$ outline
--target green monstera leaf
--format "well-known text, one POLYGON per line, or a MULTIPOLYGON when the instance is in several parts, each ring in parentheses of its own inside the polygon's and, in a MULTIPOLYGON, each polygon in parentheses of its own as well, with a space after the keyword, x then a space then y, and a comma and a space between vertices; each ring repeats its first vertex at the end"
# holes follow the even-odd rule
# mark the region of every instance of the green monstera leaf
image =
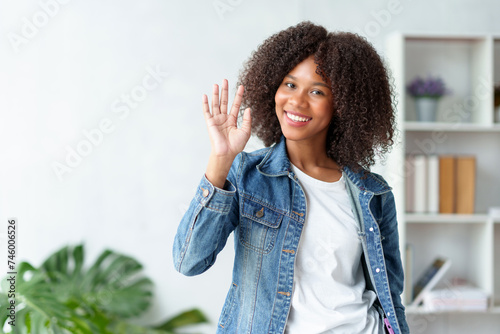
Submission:
POLYGON ((10 283, 7 276, 0 285, 0 334, 6 333, 63 334, 91 334, 100 333, 105 334, 136 333, 153 334, 176 333, 176 329, 188 325, 209 322, 199 310, 191 310, 173 318, 154 328, 148 328, 128 323, 127 319, 135 317, 147 310, 151 303, 153 283, 141 274, 142 265, 131 257, 119 254, 106 249, 88 270, 84 270, 84 245, 78 245, 74 247, 64 247, 50 256, 38 269, 26 262, 20 263, 17 268, 15 295, 16 306, 15 326, 8 325, 13 319, 8 308, 12 299, 9 295, 10 283))
MULTIPOLYGON (((35 268, 27 262, 23 262, 18 265, 16 278, 15 299, 16 303, 15 326, 11 326, 10 333, 82 333, 82 334, 99 332, 97 327, 78 312, 77 308, 72 305, 71 301, 72 297, 69 278, 64 276, 61 270, 49 272, 42 268, 35 268), (58 276, 63 284, 58 284, 51 277, 58 276)), ((7 280, 2 280, 0 307, 3 313, 5 308, 3 303, 8 301, 9 288, 3 284, 7 280)), ((8 313, 1 315, 2 327, 13 320, 8 313)), ((49 260, 58 254, 56 253, 49 258, 49 260)), ((61 269, 66 263, 58 267, 61 269)), ((67 251, 68 247, 63 249, 67 251)))

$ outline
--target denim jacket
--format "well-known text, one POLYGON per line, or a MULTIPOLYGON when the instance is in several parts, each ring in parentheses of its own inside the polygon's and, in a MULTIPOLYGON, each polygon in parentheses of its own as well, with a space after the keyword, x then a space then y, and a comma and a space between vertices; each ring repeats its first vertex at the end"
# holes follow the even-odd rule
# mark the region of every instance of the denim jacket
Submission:
MULTIPOLYGON (((217 333, 283 333, 290 309, 293 285, 295 259, 301 233, 306 218, 306 201, 304 192, 292 170, 286 151, 285 138, 275 145, 250 153, 241 152, 234 160, 223 189, 215 187, 203 176, 194 197, 178 228, 173 247, 174 264, 177 271, 189 276, 203 273, 213 265, 219 252, 223 249, 230 234, 234 231, 235 257, 232 282, 219 319, 217 333)), ((370 172, 363 178, 363 171, 356 173, 345 167, 343 172, 355 219, 359 226, 358 235, 361 240, 363 252, 362 261, 368 289, 375 291, 378 297, 375 303, 386 324, 396 334, 409 332, 400 295, 403 289, 403 270, 400 256, 395 205, 391 189, 382 177, 370 172)))

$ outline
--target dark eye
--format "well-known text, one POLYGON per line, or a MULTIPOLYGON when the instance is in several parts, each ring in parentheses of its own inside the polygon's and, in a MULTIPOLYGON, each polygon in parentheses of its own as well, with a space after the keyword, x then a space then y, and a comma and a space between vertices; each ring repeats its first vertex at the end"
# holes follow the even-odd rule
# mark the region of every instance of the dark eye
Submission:
POLYGON ((295 88, 295 85, 292 83, 285 83, 286 86, 290 88, 295 88))
POLYGON ((313 90, 312 93, 316 95, 326 95, 321 91, 317 90, 313 90))

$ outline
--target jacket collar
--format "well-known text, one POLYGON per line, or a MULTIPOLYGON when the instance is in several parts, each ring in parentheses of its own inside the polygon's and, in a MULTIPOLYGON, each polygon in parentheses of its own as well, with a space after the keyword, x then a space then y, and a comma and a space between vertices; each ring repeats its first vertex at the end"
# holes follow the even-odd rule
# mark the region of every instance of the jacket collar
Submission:
MULTIPOLYGON (((261 162, 256 167, 259 172, 267 176, 272 176, 272 177, 288 175, 291 171, 291 164, 288 158, 286 150, 286 140, 283 135, 280 141, 271 147, 261 162)), ((376 194, 381 194, 390 191, 391 189, 383 178, 362 168, 356 172, 348 167, 343 167, 343 173, 346 177, 346 181, 351 183, 357 187, 360 191, 369 192, 376 194)))
POLYGON ((266 155, 263 159, 257 166, 257 170, 261 173, 268 176, 279 176, 288 175, 291 170, 291 164, 287 156, 285 140, 284 136, 282 136, 279 142, 272 146, 268 151, 266 155))

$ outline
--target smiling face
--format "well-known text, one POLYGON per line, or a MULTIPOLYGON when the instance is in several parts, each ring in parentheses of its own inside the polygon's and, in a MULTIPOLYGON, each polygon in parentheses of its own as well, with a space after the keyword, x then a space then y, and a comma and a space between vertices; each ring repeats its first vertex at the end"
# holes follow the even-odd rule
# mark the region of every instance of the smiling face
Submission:
POLYGON ((330 87, 316 71, 317 65, 314 61, 314 57, 310 56, 299 64, 285 76, 275 95, 276 112, 278 117, 283 134, 287 140, 298 141, 310 141, 318 144, 319 142, 326 143, 326 139, 329 125, 333 115, 333 96, 330 87))

